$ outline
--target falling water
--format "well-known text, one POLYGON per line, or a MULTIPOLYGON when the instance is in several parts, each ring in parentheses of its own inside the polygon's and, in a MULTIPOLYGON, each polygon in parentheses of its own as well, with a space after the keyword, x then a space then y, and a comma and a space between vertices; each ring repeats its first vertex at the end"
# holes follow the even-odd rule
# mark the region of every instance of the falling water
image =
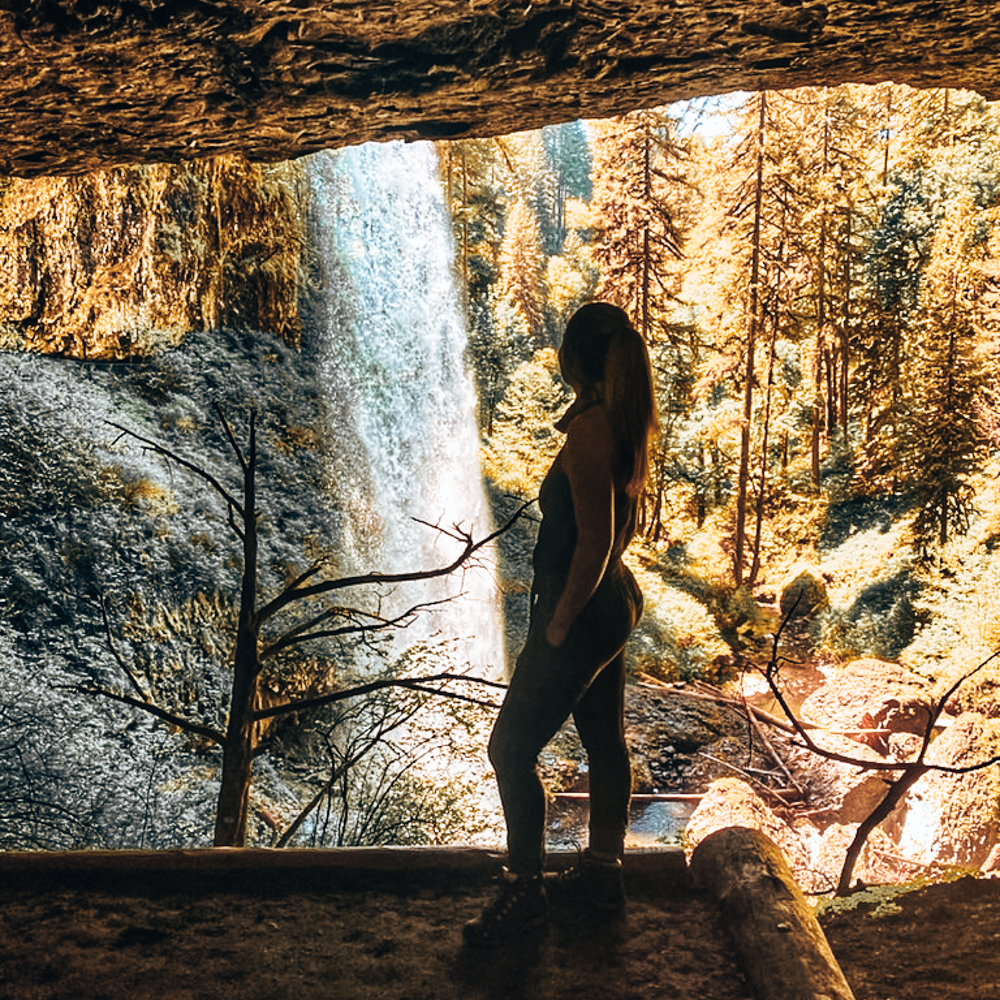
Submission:
MULTIPOLYGON (((345 516, 345 571, 395 573, 447 566, 461 550, 461 543, 428 525, 481 538, 491 530, 482 481, 474 387, 465 363, 467 333, 455 274, 451 221, 445 205, 436 150, 429 144, 392 143, 318 154, 310 159, 309 173, 315 209, 314 238, 320 294, 314 321, 326 330, 325 387, 339 438, 333 487, 345 516)), ((471 667, 473 674, 497 681, 503 675, 499 593, 490 553, 475 566, 452 576, 395 590, 388 598, 397 612, 418 603, 446 601, 396 637, 396 652, 430 647, 433 670, 471 667)), ((489 719, 478 717, 464 747, 422 756, 419 770, 430 783, 457 780, 469 790, 462 808, 470 841, 495 844, 500 812, 494 785, 482 782, 489 719)), ((424 716, 434 728, 443 715, 424 716)))
MULTIPOLYGON (((309 169, 316 211, 316 236, 322 292, 317 319, 327 328, 326 382, 343 442, 335 487, 349 513, 346 531, 356 570, 398 572, 444 566, 461 547, 421 521, 450 530, 456 526, 481 538, 490 528, 479 463, 474 389, 464 359, 468 338, 453 266, 454 252, 450 220, 444 201, 436 149, 429 143, 408 145, 399 142, 361 146, 312 156, 309 169)), ((502 664, 498 605, 492 572, 479 568, 410 592, 415 602, 455 597, 446 610, 424 617, 435 631, 463 637, 462 655, 484 676, 498 676, 502 664)), ((401 637, 411 643, 413 629, 401 637)))

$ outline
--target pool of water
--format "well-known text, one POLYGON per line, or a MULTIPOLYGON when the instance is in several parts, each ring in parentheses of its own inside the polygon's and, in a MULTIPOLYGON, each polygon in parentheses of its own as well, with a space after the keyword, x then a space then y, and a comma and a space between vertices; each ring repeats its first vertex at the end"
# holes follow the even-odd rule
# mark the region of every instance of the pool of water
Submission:
MULTIPOLYGON (((695 801, 654 801, 633 803, 626 838, 626 846, 632 848, 674 847, 680 845, 683 832, 696 806, 695 801)), ((558 797, 549 803, 548 814, 547 847, 551 850, 574 850, 586 846, 589 804, 586 799, 569 799, 558 797)))

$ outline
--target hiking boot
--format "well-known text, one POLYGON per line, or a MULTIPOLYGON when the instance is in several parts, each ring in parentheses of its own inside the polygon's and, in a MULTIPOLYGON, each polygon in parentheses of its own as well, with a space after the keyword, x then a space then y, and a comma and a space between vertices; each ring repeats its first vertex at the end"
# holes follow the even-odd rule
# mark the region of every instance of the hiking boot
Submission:
POLYGON ((518 876, 504 867, 497 896, 487 905, 479 916, 464 925, 463 936, 467 944, 480 947, 499 945, 511 940, 544 920, 549 912, 543 881, 541 875, 528 877, 518 876))
POLYGON ((581 890, 591 904, 598 909, 610 912, 623 909, 625 901, 622 860, 610 855, 602 855, 589 850, 584 850, 580 873, 581 890))
POLYGON ((625 901, 622 861, 614 855, 604 854, 587 849, 583 852, 579 863, 563 872, 553 876, 553 888, 559 890, 569 890, 570 897, 583 900, 595 908, 609 913, 623 909, 625 901))

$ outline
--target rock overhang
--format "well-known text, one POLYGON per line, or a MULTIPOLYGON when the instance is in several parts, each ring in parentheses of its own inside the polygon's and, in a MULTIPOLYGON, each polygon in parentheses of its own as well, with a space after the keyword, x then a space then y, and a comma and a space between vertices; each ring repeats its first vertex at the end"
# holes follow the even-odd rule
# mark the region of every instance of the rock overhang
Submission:
POLYGON ((0 9, 0 173, 17 176, 72 174, 129 163, 177 162, 229 152, 269 162, 371 140, 456 138, 497 134, 585 117, 598 117, 698 96, 734 91, 891 80, 916 86, 957 86, 977 90, 988 98, 1000 95, 1000 35, 991 5, 964 0, 947 5, 861 0, 822 3, 809 0, 464 0, 372 0, 363 4, 326 0, 306 5, 284 0, 139 0, 113 5, 90 0, 7 0, 0 9))

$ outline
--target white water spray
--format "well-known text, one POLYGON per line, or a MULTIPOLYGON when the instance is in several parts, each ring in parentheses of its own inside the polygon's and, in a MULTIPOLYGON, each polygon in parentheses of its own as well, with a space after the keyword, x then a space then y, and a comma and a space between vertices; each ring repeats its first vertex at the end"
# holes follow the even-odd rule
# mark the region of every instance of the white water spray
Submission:
MULTIPOLYGON (((309 172, 316 208, 322 286, 321 319, 328 329, 326 379, 338 424, 351 433, 347 461, 341 460, 337 487, 348 510, 347 536, 359 570, 394 572, 428 569, 448 563, 460 547, 419 520, 450 530, 456 525, 480 538, 491 530, 481 476, 474 390, 464 359, 468 338, 454 270, 454 250, 450 219, 444 201, 436 149, 429 143, 408 145, 398 142, 357 147, 312 156, 309 172)), ((480 566, 432 585, 409 590, 414 602, 455 598, 428 620, 434 633, 461 637, 460 659, 471 662, 481 676, 498 677, 503 667, 495 573, 480 566)), ((414 641, 414 630, 406 630, 404 646, 414 641)))
MULTIPOLYGON (((491 528, 480 466, 474 387, 465 363, 467 331, 456 279, 451 221, 444 201, 437 154, 432 145, 398 143, 365 146, 314 155, 308 168, 316 215, 314 231, 322 291, 315 318, 326 330, 325 387, 341 442, 333 477, 335 491, 346 514, 347 572, 406 572, 447 566, 461 550, 461 544, 419 521, 484 537, 491 528)), ((398 589, 389 597, 396 611, 431 601, 447 601, 396 636, 396 653, 425 642, 435 646, 433 671, 470 666, 472 674, 498 681, 504 673, 500 603, 492 552, 485 550, 475 566, 451 576, 398 589), (448 657, 436 654, 447 643, 448 657)), ((432 787, 456 780, 471 789, 462 810, 467 822, 466 841, 496 844, 501 810, 493 782, 482 782, 489 720, 480 720, 462 751, 422 754, 418 770, 432 787)), ((432 727, 448 722, 432 708, 421 720, 432 727)))

